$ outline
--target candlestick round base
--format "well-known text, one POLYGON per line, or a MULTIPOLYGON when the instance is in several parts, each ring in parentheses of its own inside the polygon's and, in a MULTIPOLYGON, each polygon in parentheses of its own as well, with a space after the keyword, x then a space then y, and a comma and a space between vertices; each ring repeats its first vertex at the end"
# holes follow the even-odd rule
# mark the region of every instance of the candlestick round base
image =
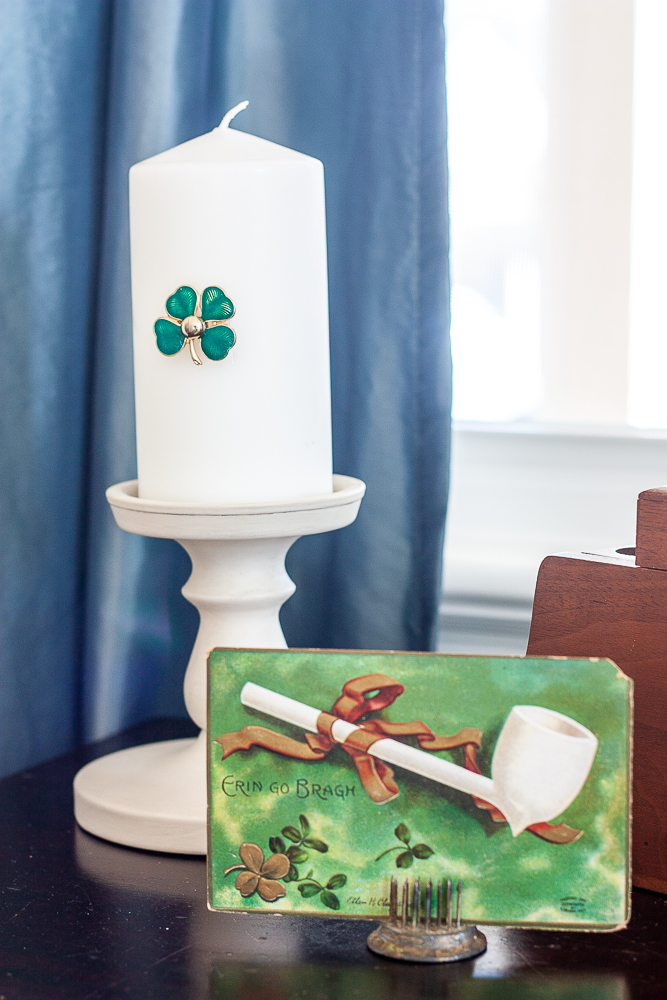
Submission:
POLYGON ((187 711, 202 731, 196 740, 176 740, 127 749, 89 763, 77 774, 74 784, 75 819, 92 834, 130 846, 169 852, 206 854, 206 689, 208 652, 213 648, 287 648, 279 620, 279 610, 295 588, 284 567, 286 553, 299 536, 342 528, 355 520, 365 489, 363 481, 334 475, 333 493, 281 502, 214 506, 139 499, 136 480, 119 484, 106 491, 117 525, 130 532, 151 537, 174 538, 187 550, 192 562, 192 574, 181 592, 200 612, 200 625, 185 676, 184 693, 187 711))
POLYGON ((148 744, 116 752, 91 762, 79 771, 74 781, 75 813, 77 822, 90 833, 132 847, 168 852, 200 855, 206 853, 206 758, 204 738, 201 734, 197 739, 180 739, 148 744))

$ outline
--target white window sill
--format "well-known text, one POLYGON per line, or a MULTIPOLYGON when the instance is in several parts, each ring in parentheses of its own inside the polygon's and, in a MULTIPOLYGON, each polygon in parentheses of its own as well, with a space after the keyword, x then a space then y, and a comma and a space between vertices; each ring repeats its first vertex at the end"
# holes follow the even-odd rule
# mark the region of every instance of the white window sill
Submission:
POLYGON ((625 426, 612 426, 603 424, 543 423, 530 421, 510 422, 452 421, 453 432, 460 433, 499 435, 516 435, 541 436, 565 438, 594 438, 615 439, 623 441, 641 440, 652 441, 667 441, 667 429, 648 429, 625 426))
POLYGON ((444 597, 447 601, 498 604, 531 602, 538 569, 543 558, 551 552, 608 549, 634 545, 637 494, 643 490, 667 483, 667 432, 620 427, 540 424, 531 423, 491 424, 459 422, 454 425, 452 449, 452 476, 445 551, 444 597))

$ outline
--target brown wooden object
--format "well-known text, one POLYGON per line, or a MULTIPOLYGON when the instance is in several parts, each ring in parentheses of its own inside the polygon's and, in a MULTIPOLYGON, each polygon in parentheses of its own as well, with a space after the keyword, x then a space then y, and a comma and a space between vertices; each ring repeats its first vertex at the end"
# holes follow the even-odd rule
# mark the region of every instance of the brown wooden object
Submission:
POLYGON ((667 488, 650 489, 638 495, 637 548, 590 552, 561 553, 547 557, 541 564, 537 582, 527 655, 601 656, 611 658, 634 682, 633 869, 633 883, 638 886, 667 894, 667 488))
POLYGON ((663 570, 667 569, 667 486, 648 490, 641 493, 638 498, 637 531, 635 561, 638 566, 663 570))

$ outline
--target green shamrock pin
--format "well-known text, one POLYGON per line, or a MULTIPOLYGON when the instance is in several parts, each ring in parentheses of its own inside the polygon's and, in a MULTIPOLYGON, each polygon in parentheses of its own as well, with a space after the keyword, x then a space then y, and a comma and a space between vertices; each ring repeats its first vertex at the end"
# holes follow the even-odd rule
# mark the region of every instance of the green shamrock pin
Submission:
POLYGON ((206 287, 200 297, 195 289, 187 285, 182 285, 166 301, 167 318, 162 317, 156 320, 154 327, 158 349, 165 355, 176 355, 187 341, 193 362, 197 365, 203 364, 196 350, 196 340, 200 341, 202 351, 210 360, 219 361, 225 358, 236 342, 235 331, 225 323, 234 315, 235 307, 223 290, 215 286, 206 287))

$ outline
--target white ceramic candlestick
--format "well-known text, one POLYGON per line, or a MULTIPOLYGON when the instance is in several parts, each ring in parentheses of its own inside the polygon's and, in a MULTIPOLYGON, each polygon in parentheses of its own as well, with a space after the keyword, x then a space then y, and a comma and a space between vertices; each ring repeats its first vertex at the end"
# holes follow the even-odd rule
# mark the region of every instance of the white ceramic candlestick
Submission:
POLYGON ((214 647, 277 648, 286 647, 278 616, 282 604, 295 590, 283 563, 288 549, 299 536, 333 530, 350 524, 356 517, 366 486, 358 479, 334 475, 334 492, 290 501, 216 506, 138 499, 136 481, 115 485, 106 494, 119 527, 140 535, 177 539, 191 557, 193 569, 182 594, 199 609, 201 623, 184 680, 185 707, 202 731, 197 739, 173 740, 131 748, 97 759, 78 772, 74 784, 75 815, 82 828, 106 839, 138 848, 193 854, 206 854, 206 684, 208 651, 214 647))

